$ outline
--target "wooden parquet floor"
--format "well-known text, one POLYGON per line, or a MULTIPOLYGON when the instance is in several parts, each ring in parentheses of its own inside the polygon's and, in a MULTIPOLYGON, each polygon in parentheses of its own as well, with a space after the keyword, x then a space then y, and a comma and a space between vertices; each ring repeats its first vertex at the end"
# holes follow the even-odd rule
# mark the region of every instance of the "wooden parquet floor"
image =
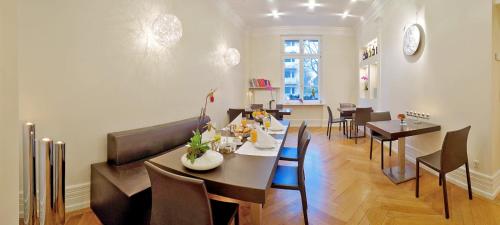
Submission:
MULTIPOLYGON (((410 181, 396 186, 380 171, 380 145, 374 141, 374 159, 369 161, 369 139, 360 139, 357 144, 345 138, 335 129, 331 141, 326 137, 324 128, 312 128, 313 135, 306 159, 306 174, 307 192, 309 207, 309 220, 312 225, 436 225, 444 224, 463 225, 487 225, 500 224, 500 198, 493 200, 488 200, 475 195, 472 201, 468 200, 466 191, 452 184, 448 185, 451 218, 446 220, 443 214, 443 207, 442 190, 438 183, 437 177, 425 172, 421 180, 421 197, 417 200, 414 195, 415 181, 410 181)), ((271 189, 263 212, 263 223, 267 225, 298 225, 303 223, 300 195, 298 191, 280 190, 271 189)), ((80 211, 69 213, 66 225, 101 225, 99 221, 89 208, 80 211)), ((241 224, 250 225, 250 205, 241 202, 241 224)), ((287 143, 292 146, 296 141, 296 130, 291 130, 287 143)), ((386 166, 390 164, 396 165, 397 155, 393 154, 390 161, 386 149, 386 166)))

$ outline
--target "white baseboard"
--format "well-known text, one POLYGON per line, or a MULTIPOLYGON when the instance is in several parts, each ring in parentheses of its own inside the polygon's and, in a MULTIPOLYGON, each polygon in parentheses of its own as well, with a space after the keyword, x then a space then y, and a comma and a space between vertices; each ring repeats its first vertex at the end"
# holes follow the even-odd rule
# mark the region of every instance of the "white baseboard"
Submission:
MULTIPOLYGON (((90 183, 86 183, 82 184, 74 185, 66 187, 66 200, 65 198, 66 204, 66 212, 70 212, 90 207, 90 183)), ((23 194, 20 190, 19 197, 19 218, 23 218, 24 211, 23 200, 23 194)))
MULTIPOLYGON (((488 199, 495 199, 500 191, 500 170, 493 175, 489 175, 479 172, 470 169, 471 182, 472 186, 473 193, 479 195, 488 199)), ((464 165, 458 169, 454 171, 447 174, 447 181, 448 181, 464 189, 467 189, 467 182, 465 169, 464 165)), ((412 163, 416 163, 416 153, 422 153, 418 149, 412 146, 407 144, 406 147, 406 159, 412 163)), ((429 168, 422 164, 422 168, 434 175, 438 176, 437 172, 429 168)), ((397 145, 393 144, 393 152, 397 152, 397 145)))

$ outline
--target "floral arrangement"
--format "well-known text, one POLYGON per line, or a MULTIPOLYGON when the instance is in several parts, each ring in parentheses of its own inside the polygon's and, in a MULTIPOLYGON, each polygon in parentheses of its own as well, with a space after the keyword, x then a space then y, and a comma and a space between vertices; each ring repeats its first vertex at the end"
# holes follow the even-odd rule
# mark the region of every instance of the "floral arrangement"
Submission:
POLYGON ((365 85, 364 90, 366 90, 367 92, 368 88, 368 82, 369 78, 365 75, 361 77, 361 80, 363 80, 365 85))
POLYGON ((398 114, 397 117, 401 122, 402 124, 406 118, 406 115, 404 114, 398 114))
POLYGON ((252 115, 254 119, 254 120, 259 122, 263 121, 263 119, 269 116, 267 112, 265 111, 254 111, 253 113, 252 111, 252 115))
MULTIPOLYGON (((216 137, 215 139, 207 142, 202 142, 202 134, 198 128, 193 132, 193 135, 188 143, 187 157, 193 164, 196 159, 200 157, 209 149, 210 149, 209 144, 219 141, 216 137)), ((206 115, 206 111, 208 102, 213 103, 215 100, 215 89, 211 89, 207 95, 206 94, 205 103, 203 107, 202 107, 198 121, 198 126, 199 128, 201 124, 206 115)), ((208 123, 204 127, 209 131, 215 128, 212 123, 208 123)))

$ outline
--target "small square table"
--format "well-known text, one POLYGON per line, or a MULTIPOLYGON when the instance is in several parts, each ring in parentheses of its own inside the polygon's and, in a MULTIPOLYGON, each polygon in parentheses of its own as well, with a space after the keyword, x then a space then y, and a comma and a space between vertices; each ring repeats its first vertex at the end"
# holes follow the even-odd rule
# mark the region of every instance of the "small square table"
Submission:
POLYGON ((402 125, 400 120, 391 120, 389 121, 384 121, 368 122, 367 127, 388 139, 398 139, 398 154, 399 166, 384 169, 383 172, 392 182, 399 184, 416 178, 416 173, 414 167, 406 165, 405 150, 405 138, 411 136, 439 131, 440 131, 442 126, 426 122, 418 122, 414 120, 406 120, 406 125, 402 125))

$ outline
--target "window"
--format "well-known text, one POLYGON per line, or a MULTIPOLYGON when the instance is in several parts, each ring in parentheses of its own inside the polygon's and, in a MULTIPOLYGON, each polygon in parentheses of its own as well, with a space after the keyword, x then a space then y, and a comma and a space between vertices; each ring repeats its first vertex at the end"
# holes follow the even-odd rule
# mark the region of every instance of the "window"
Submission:
POLYGON ((282 58, 282 62, 283 74, 282 73, 284 87, 283 89, 285 102, 301 101, 319 102, 320 98, 319 90, 320 70, 320 40, 318 37, 314 38, 305 38, 283 37, 282 42, 283 46, 281 54, 282 58))

